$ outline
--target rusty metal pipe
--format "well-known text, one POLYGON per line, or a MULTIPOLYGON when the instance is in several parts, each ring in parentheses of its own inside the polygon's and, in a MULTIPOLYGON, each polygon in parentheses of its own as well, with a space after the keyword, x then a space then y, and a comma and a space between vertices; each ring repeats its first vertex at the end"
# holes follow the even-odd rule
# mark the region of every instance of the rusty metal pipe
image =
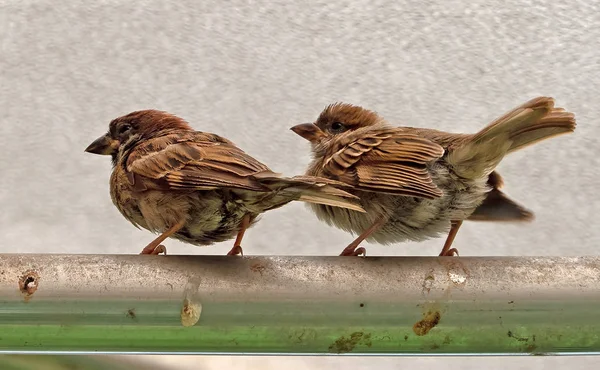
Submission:
POLYGON ((356 258, 332 257, 262 257, 95 255, 8 255, 0 255, 0 352, 216 353, 409 354, 525 353, 530 354, 596 352, 600 351, 600 257, 567 258, 563 257, 476 258, 454 257, 378 257, 356 258))

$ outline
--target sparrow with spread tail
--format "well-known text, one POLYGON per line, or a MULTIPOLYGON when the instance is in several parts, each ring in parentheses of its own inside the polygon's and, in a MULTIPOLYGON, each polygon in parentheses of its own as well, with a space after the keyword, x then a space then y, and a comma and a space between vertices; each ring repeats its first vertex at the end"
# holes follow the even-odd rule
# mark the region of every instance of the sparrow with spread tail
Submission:
POLYGON ((448 233, 440 256, 450 256, 459 254, 452 244, 463 220, 492 221, 525 221, 533 219, 533 214, 506 196, 501 190, 503 181, 495 169, 504 156, 545 139, 572 132, 576 126, 574 114, 554 106, 554 99, 547 97, 537 97, 501 116, 476 134, 449 133, 432 129, 405 127, 394 127, 376 113, 358 106, 341 103, 329 105, 314 123, 301 124, 290 128, 297 134, 310 141, 314 158, 305 174, 341 181, 353 186, 352 194, 358 196, 366 213, 320 205, 310 205, 317 216, 328 224, 359 235, 340 255, 361 255, 366 250, 358 245, 364 240, 386 244, 409 240, 420 241, 448 233))
POLYGON ((234 245, 228 255, 242 254, 241 243, 245 231, 257 221, 257 216, 266 211, 280 207, 294 200, 350 209, 358 213, 365 211, 357 204, 357 197, 341 190, 350 186, 337 181, 309 176, 283 177, 273 172, 265 165, 247 154, 228 140, 217 135, 193 130, 185 120, 163 111, 142 109, 112 120, 107 133, 97 139, 86 148, 86 152, 111 156, 113 167, 110 183, 110 194, 113 202, 124 217, 134 225, 161 234, 147 245, 140 254, 158 254, 166 251, 161 242, 170 237, 195 245, 208 245, 236 237, 234 245))

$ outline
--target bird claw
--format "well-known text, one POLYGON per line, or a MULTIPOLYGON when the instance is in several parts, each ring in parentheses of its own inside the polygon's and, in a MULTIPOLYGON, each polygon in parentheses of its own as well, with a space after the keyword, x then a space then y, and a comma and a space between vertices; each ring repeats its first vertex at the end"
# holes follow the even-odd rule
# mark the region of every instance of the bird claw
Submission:
POLYGON ((144 248, 140 254, 158 255, 162 253, 164 253, 164 255, 167 255, 167 250, 165 246, 161 244, 153 248, 152 246, 148 246, 144 248))
POLYGON ((456 256, 458 257, 459 255, 458 250, 455 248, 451 248, 444 254, 440 253, 439 257, 440 256, 446 256, 451 257, 456 256))
POLYGON ((234 246, 227 254, 228 256, 232 256, 239 255, 243 256, 243 251, 241 246, 237 245, 238 246, 234 246))
POLYGON ((366 249, 363 247, 359 247, 355 249, 354 247, 350 246, 346 248, 345 248, 340 255, 341 256, 361 256, 361 255, 366 257, 366 249))

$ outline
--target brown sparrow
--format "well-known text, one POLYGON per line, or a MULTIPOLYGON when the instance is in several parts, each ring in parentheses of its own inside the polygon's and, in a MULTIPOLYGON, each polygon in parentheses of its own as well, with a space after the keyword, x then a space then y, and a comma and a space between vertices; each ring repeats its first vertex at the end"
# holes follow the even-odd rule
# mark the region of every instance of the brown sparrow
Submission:
POLYGON ((158 254, 166 250, 161 244, 168 236, 195 245, 208 245, 230 239, 237 235, 233 248, 228 254, 233 255, 241 253, 241 241, 246 229, 256 222, 259 214, 282 206, 294 200, 316 203, 336 207, 346 207, 358 213, 365 211, 357 204, 357 197, 335 187, 350 187, 335 181, 308 176, 282 177, 234 145, 231 141, 214 134, 195 131, 182 119, 166 112, 154 110, 141 110, 117 118, 110 122, 108 133, 98 138, 86 148, 85 152, 112 156, 113 169, 109 184, 112 201, 125 218, 134 225, 161 234, 145 247, 140 254, 158 254))
POLYGON ((352 185, 366 213, 320 205, 310 205, 318 218, 339 228, 359 235, 340 255, 360 255, 366 251, 358 245, 364 240, 387 244, 408 240, 419 241, 449 232, 440 256, 459 254, 451 245, 464 220, 495 221, 524 221, 533 219, 533 214, 508 198, 500 189, 503 183, 499 174, 494 170, 505 155, 545 139, 574 131, 576 125, 574 114, 554 106, 554 100, 549 97, 538 97, 512 110, 493 122, 476 134, 458 134, 429 129, 392 126, 376 113, 354 105, 339 103, 329 105, 314 123, 301 124, 290 128, 297 134, 310 141, 314 158, 307 171, 307 175, 326 177, 352 185))

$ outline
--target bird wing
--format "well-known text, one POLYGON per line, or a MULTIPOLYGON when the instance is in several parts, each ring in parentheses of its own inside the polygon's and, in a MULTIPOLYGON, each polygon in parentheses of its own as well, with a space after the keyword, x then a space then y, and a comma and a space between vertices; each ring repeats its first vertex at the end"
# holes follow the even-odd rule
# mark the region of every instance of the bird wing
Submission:
POLYGON ((388 193, 433 199, 442 195, 442 191, 434 184, 427 168, 428 164, 443 156, 444 150, 441 146, 426 138, 396 128, 382 129, 366 131, 356 138, 344 144, 324 162, 323 170, 330 175, 361 190, 388 193))
POLYGON ((261 191, 270 190, 259 183, 254 176, 258 174, 264 176, 270 174, 277 176, 268 167, 250 156, 229 141, 217 135, 198 132, 186 132, 184 133, 174 133, 146 140, 135 147, 127 158, 126 167, 128 179, 135 189, 142 191, 148 189, 193 190, 210 190, 225 187, 261 191))

